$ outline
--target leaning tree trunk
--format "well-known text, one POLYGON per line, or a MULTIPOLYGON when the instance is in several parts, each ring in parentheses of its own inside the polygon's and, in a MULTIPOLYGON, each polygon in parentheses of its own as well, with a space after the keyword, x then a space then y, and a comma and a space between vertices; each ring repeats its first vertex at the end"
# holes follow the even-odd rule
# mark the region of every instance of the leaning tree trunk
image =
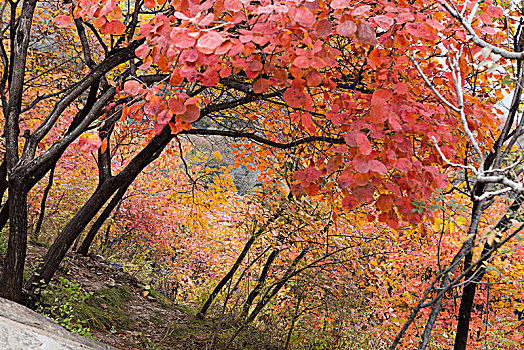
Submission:
POLYGON ((119 188, 130 185, 145 167, 157 158, 174 136, 168 126, 160 134, 156 135, 138 155, 134 157, 128 165, 116 176, 111 178, 99 185, 93 194, 90 198, 68 223, 60 233, 48 251, 42 262, 25 287, 31 295, 37 295, 43 285, 47 285, 53 276, 66 254, 73 244, 75 240, 103 206, 119 188))
POLYGON ((104 222, 108 219, 111 213, 118 203, 121 201, 129 186, 129 185, 120 188, 100 215, 90 229, 76 253, 81 254, 79 255, 87 256, 90 247, 96 235, 102 226, 104 222))

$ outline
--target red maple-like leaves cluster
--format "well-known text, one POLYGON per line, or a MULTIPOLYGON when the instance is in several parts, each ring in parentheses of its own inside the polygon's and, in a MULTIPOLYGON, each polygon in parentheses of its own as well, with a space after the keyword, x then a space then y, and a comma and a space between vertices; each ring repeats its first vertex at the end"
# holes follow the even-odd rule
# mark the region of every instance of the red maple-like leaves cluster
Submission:
MULTIPOLYGON (((199 119, 204 100, 189 96, 183 87, 186 82, 212 87, 221 84, 221 80, 242 72, 243 78, 251 81, 253 95, 279 90, 288 110, 286 119, 292 119, 306 135, 327 136, 344 140, 345 144, 331 147, 328 153, 311 160, 310 164, 295 174, 294 194, 316 195, 324 188, 342 194, 344 208, 350 210, 363 203, 373 204, 380 214, 378 219, 394 226, 401 218, 416 222, 421 216, 411 203, 428 201, 434 191, 445 185, 445 178, 436 167, 442 164, 431 139, 436 138, 445 156, 453 157, 453 146, 462 141, 457 117, 435 99, 414 68, 406 53, 417 52, 422 56, 440 45, 446 45, 450 49, 466 41, 463 29, 444 15, 427 12, 427 3, 423 1, 396 4, 383 0, 372 4, 343 0, 282 1, 210 0, 205 1, 173 0, 171 15, 160 14, 153 16, 149 22, 141 25, 138 37, 147 40, 135 52, 142 60, 141 71, 153 67, 170 74, 169 85, 161 85, 145 90, 138 81, 130 80, 124 84, 123 91, 131 96, 142 97, 144 113, 153 117, 157 134, 168 125, 174 133, 191 128, 191 124, 199 119), (364 75, 360 89, 345 86, 346 61, 362 57, 360 70, 364 75), (441 31, 454 37, 441 42, 441 31)), ((92 20, 108 34, 121 35, 125 30, 117 15, 119 10, 115 0, 100 1, 82 0, 74 10, 74 15, 92 20)), ((422 60, 420 64, 426 73, 440 76, 435 84, 443 87, 443 94, 454 98, 449 88, 451 78, 438 62, 422 60)), ((491 104, 486 103, 483 108, 472 109, 471 118, 491 118, 491 104)), ((144 6, 153 8, 166 2, 149 0, 144 6)), ((67 25, 67 17, 59 16, 54 20, 61 26, 67 25)), ((500 7, 488 6, 488 13, 500 15, 500 7)))

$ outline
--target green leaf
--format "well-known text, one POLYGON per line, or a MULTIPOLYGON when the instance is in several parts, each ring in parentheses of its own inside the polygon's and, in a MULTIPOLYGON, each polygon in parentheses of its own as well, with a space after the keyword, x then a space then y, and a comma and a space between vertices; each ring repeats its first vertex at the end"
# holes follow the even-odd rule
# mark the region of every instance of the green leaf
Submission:
POLYGON ((502 84, 507 85, 511 85, 514 81, 514 79, 508 74, 506 75, 505 75, 501 82, 502 84))

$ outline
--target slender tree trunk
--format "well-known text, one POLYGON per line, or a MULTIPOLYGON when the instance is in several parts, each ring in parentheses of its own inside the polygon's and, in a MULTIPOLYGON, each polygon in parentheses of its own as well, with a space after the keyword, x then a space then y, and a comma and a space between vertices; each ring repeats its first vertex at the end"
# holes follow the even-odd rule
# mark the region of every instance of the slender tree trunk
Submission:
POLYGON ((39 294, 39 288, 44 284, 49 283, 59 265, 65 256, 67 252, 77 237, 111 196, 117 186, 113 181, 100 185, 85 204, 67 224, 56 239, 46 254, 42 263, 26 285, 26 289, 32 293, 39 294))
POLYGON ((232 267, 224 277, 220 281, 209 296, 208 298, 197 315, 199 318, 203 318, 216 297, 220 292, 225 285, 230 281, 240 266, 245 257, 256 239, 256 235, 252 235, 249 240, 245 244, 243 249, 232 267))
POLYGON ((241 320, 246 318, 253 303, 253 302, 260 293, 260 291, 265 282, 270 268, 280 251, 279 249, 274 249, 269 256, 264 266, 260 276, 256 285, 253 289, 249 294, 244 304, 243 309, 241 316, 241 320))
POLYGON ((2 203, 4 195, 8 188, 7 173, 7 163, 4 159, 0 165, 0 203, 2 203))
POLYGON ((53 185, 54 175, 54 174, 56 167, 56 163, 55 165, 50 171, 48 183, 44 191, 40 207, 40 210, 38 219, 37 224, 34 231, 33 236, 36 240, 38 240, 43 221, 45 214, 46 202, 50 191, 53 185))
POLYGON ((289 348, 290 343, 292 334, 294 330, 295 325, 299 315, 299 308, 302 301, 302 297, 299 297, 297 303, 296 307, 295 305, 295 310, 292 316, 292 318, 289 330, 286 339, 284 350, 288 350, 289 348))
POLYGON ((257 317, 260 312, 269 302, 293 276, 299 263, 305 256, 309 250, 309 248, 304 248, 300 253, 293 261, 286 271, 285 275, 268 289, 262 297, 258 302, 253 310, 236 331, 230 339, 228 343, 228 348, 244 328, 247 325, 253 321, 257 317))
POLYGON ((247 254, 257 237, 261 235, 271 223, 272 223, 282 214, 280 209, 268 219, 266 223, 255 232, 246 243, 242 251, 235 262, 233 266, 226 275, 222 279, 215 288, 206 301, 201 309, 196 315, 200 318, 204 318, 209 308, 216 297, 227 283, 234 275, 240 266, 243 260, 247 254))
MULTIPOLYGON (((463 288, 463 292, 461 298, 457 328, 455 339, 454 350, 466 350, 472 312, 476 288, 478 284, 484 276, 486 268, 484 264, 480 264, 478 268, 465 277, 466 280, 471 279, 471 281, 465 284, 463 288)), ((519 195, 509 208, 507 214, 504 215, 495 226, 493 230, 495 231, 497 236, 492 244, 485 242, 481 256, 483 256, 494 248, 502 234, 512 228, 511 219, 515 217, 520 208, 524 202, 524 195, 519 195)), ((472 256, 465 262, 465 268, 471 266, 472 256)))
POLYGON ((90 229, 79 248, 77 251, 78 254, 85 256, 87 256, 90 247, 96 235, 105 221, 108 219, 111 213, 116 206, 122 199, 124 195, 129 187, 130 185, 119 188, 118 190, 104 210, 97 219, 90 229))
POLYGON ((25 173, 19 169, 19 140, 20 128, 19 121, 24 89, 24 80, 29 42, 33 17, 36 6, 37 0, 26 0, 22 2, 20 15, 17 17, 18 2, 11 2, 10 24, 11 36, 9 75, 9 99, 7 106, 3 106, 5 120, 4 131, 6 142, 6 151, 5 158, 8 177, 9 214, 10 228, 8 246, 0 279, 0 296, 18 302, 23 302, 22 287, 27 241, 27 192, 24 187, 25 173))
POLYGON ((0 296, 19 303, 23 303, 25 299, 22 293, 23 273, 25 262, 27 242, 27 195, 22 184, 18 181, 11 179, 9 186, 9 206, 10 230, 7 250, 4 261, 2 273, 0 280, 0 296))

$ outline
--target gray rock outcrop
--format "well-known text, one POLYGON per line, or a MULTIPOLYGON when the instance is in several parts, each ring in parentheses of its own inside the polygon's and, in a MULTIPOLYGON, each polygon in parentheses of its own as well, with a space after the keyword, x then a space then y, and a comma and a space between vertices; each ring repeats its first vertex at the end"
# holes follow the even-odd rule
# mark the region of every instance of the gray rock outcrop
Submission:
POLYGON ((19 304, 0 298, 0 348, 7 350, 63 350, 113 350, 115 348, 69 332, 53 321, 19 304))

